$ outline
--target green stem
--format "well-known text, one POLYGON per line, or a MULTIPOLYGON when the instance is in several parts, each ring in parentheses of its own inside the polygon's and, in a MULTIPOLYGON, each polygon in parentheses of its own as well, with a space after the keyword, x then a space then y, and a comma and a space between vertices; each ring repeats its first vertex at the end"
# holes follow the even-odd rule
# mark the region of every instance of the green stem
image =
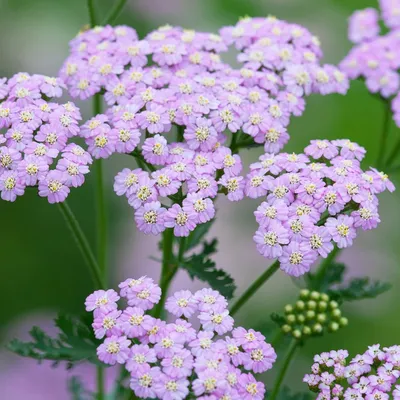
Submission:
POLYGON ((266 281, 279 269, 280 265, 279 261, 275 261, 261 276, 253 282, 250 286, 234 304, 230 310, 230 314, 233 315, 238 312, 241 307, 254 295, 261 286, 263 286, 266 281))
POLYGON ((75 216, 66 201, 59 203, 59 207, 82 253, 92 275, 93 280, 97 289, 105 288, 105 283, 98 264, 95 258, 91 249, 88 241, 75 216))
POLYGON ((88 10, 89 15, 90 25, 92 28, 96 26, 97 25, 97 21, 95 9, 94 4, 94 0, 87 0, 87 4, 88 10))
POLYGON ((267 398, 270 400, 275 400, 277 397, 279 393, 281 385, 283 382, 286 373, 297 348, 298 344, 298 342, 294 339, 293 339, 289 346, 288 350, 283 361, 283 363, 276 379, 275 384, 271 393, 269 397, 267 398))
POLYGON ((113 0, 115 1, 115 5, 107 17, 104 22, 104 25, 111 24, 113 24, 119 15, 125 5, 127 1, 128 0, 113 0))
POLYGON ((393 149, 387 160, 385 164, 385 166, 390 167, 395 160, 400 150, 400 138, 399 140, 393 148, 393 149))
POLYGON ((339 254, 342 251, 336 245, 334 248, 328 255, 321 263, 318 269, 314 275, 312 281, 311 279, 311 283, 312 289, 316 290, 320 290, 322 286, 325 275, 327 270, 335 259, 339 254))
POLYGON ((163 232, 162 263, 160 281, 160 285, 162 292, 160 300, 156 306, 155 306, 153 315, 155 318, 159 318, 161 314, 167 295, 168 289, 177 268, 175 268, 171 271, 172 262, 173 256, 173 242, 174 236, 172 228, 168 228, 163 232))
POLYGON ((382 166, 384 159, 388 136, 390 128, 391 114, 391 110, 390 103, 386 101, 384 101, 384 116, 382 132, 381 137, 379 155, 378 154, 377 165, 378 169, 382 168, 382 166))
POLYGON ((98 366, 96 370, 97 372, 96 377, 97 375, 97 389, 98 387, 97 396, 97 400, 101 400, 105 399, 104 386, 104 369, 102 366, 98 366))

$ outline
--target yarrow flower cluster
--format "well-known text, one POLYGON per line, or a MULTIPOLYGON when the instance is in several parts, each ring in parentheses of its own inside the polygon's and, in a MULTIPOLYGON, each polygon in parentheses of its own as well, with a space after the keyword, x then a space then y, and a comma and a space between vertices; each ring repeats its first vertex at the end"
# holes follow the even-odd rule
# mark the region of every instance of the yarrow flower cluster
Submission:
POLYGON ((138 398, 156 398, 166 400, 178 400, 187 398, 189 393, 202 400, 225 399, 263 400, 265 393, 264 384, 256 380, 253 374, 261 373, 271 368, 276 359, 275 351, 262 334, 251 329, 247 330, 241 327, 233 328, 234 322, 227 309, 227 300, 216 291, 211 289, 202 289, 193 294, 187 290, 179 291, 167 299, 165 307, 176 319, 171 324, 145 313, 160 301, 161 289, 148 276, 137 279, 128 279, 120 284, 120 293, 110 290, 99 290, 90 295, 86 300, 86 310, 94 313, 93 327, 96 338, 105 340, 97 349, 98 360, 110 365, 123 364, 130 374, 130 387, 138 398), (127 301, 127 308, 118 310, 117 302, 121 297, 127 301), (202 327, 197 331, 188 320, 195 317, 202 327))
POLYGON ((387 175, 371 167, 366 173, 360 168, 360 162, 364 157, 366 152, 364 148, 348 140, 312 140, 310 145, 306 147, 303 154, 265 154, 260 157, 259 162, 250 165, 251 172, 246 179, 245 193, 252 198, 266 197, 266 199, 254 213, 259 226, 254 236, 258 251, 265 257, 271 259, 278 258, 281 269, 290 275, 297 277, 309 271, 311 266, 319 256, 326 258, 336 245, 339 249, 351 246, 359 228, 367 230, 376 228, 380 221, 378 211, 378 194, 386 190, 393 191, 394 187, 387 175))
POLYGON ((349 38, 355 45, 340 65, 341 70, 351 79, 356 79, 360 78, 364 79, 367 87, 371 93, 378 94, 384 98, 392 101, 392 108, 396 124, 400 127, 400 77, 398 72, 400 65, 400 59, 398 55, 400 50, 400 36, 399 32, 400 24, 400 2, 397 0, 379 0, 380 14, 377 9, 372 8, 356 11, 351 17, 349 23, 349 38), (380 28, 379 24, 380 18, 389 29, 385 35, 380 35, 380 28))
POLYGON ((50 203, 63 202, 68 195, 71 187, 77 187, 82 185, 89 170, 88 166, 92 161, 91 156, 81 147, 70 140, 81 132, 77 122, 81 119, 80 110, 71 102, 60 104, 54 103, 49 99, 60 97, 64 86, 60 79, 37 75, 29 75, 25 73, 19 73, 8 79, 0 79, 0 183, 1 199, 9 201, 15 201, 17 197, 23 195, 27 187, 38 187, 39 196, 46 197, 50 203), (55 168, 51 169, 52 164, 55 168))
POLYGON ((343 317, 339 305, 336 301, 331 300, 327 294, 314 291, 310 291, 305 289, 300 291, 300 296, 298 301, 293 305, 288 304, 284 307, 285 315, 283 318, 285 322, 281 327, 283 332, 290 335, 296 339, 300 340, 312 336, 320 336, 324 331, 335 332, 342 327, 347 326, 348 322, 347 318, 343 317))
POLYGON ((348 364, 347 361, 349 354, 347 350, 332 351, 323 353, 314 357, 314 363, 312 367, 312 374, 305 375, 303 381, 308 384, 309 388, 313 391, 318 393, 317 400, 345 400, 356 399, 379 400, 400 399, 400 384, 397 384, 400 374, 400 346, 397 345, 383 348, 379 345, 369 346, 366 352, 353 358, 348 364))
POLYGON ((174 227, 176 236, 187 236, 197 224, 206 222, 215 215, 212 199, 220 192, 227 194, 228 200, 239 201, 244 197, 244 181, 240 157, 236 153, 238 143, 249 141, 264 145, 265 151, 274 153, 280 151, 289 139, 286 129, 292 115, 301 116, 305 107, 304 97, 312 93, 346 93, 349 82, 338 69, 330 65, 320 66, 321 53, 318 40, 303 27, 270 17, 266 18, 245 18, 235 26, 222 28, 219 35, 166 26, 160 28, 140 40, 133 29, 125 26, 99 27, 80 33, 70 44, 71 53, 59 74, 73 96, 85 99, 104 91, 104 99, 110 107, 105 115, 99 115, 84 124, 82 132, 86 139, 89 153, 95 158, 106 158, 116 152, 133 154, 140 162, 142 167, 136 170, 125 169, 116 176, 115 190, 118 195, 126 195, 129 203, 136 211, 135 217, 139 229, 146 233, 158 234, 167 227, 174 227), (220 54, 227 51, 232 44, 239 50, 238 60, 243 67, 237 70, 222 61, 220 54), (160 197, 173 197, 176 204, 169 209, 161 204, 160 197), (231 147, 224 146, 228 133, 233 134, 231 147), (177 132, 176 142, 171 135, 177 132))

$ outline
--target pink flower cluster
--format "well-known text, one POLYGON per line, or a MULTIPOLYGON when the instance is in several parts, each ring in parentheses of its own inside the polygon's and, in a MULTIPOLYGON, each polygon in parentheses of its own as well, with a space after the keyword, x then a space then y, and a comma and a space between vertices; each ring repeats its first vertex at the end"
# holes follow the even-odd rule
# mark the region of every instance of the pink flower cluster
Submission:
POLYGON ((309 271, 310 267, 319 256, 326 257, 333 249, 335 245, 342 249, 351 246, 359 228, 366 230, 375 228, 380 221, 378 211, 378 194, 386 190, 393 191, 394 187, 387 175, 372 168, 365 172, 360 168, 360 162, 367 151, 360 146, 345 139, 332 141, 324 140, 313 140, 305 149, 303 154, 265 154, 260 157, 259 162, 250 165, 251 171, 247 177, 245 191, 250 198, 267 197, 254 213, 257 221, 260 226, 254 236, 258 251, 265 257, 271 259, 278 258, 281 269, 290 275, 297 277, 309 271))
POLYGON ((276 359, 275 351, 262 334, 251 329, 247 330, 241 327, 233 329, 234 321, 227 309, 227 300, 216 291, 211 289, 202 289, 193 294, 187 290, 180 290, 167 299, 165 307, 175 318, 171 324, 145 313, 160 301, 161 289, 147 276, 139 279, 128 279, 120 284, 120 294, 112 290, 94 292, 86 300, 86 310, 94 312, 93 328, 96 338, 105 340, 97 349, 98 358, 108 365, 123 364, 130 374, 130 387, 138 398, 156 398, 166 400, 178 400, 187 398, 189 393, 203 400, 225 399, 240 400, 263 400, 265 392, 264 384, 256 380, 253 373, 261 373, 271 368, 276 359), (121 297, 127 301, 127 307, 123 310, 118 309, 117 302, 121 297), (202 328, 196 330, 188 320, 195 317, 202 328))
POLYGON ((52 98, 61 96, 64 85, 58 78, 52 78, 40 75, 31 76, 25 73, 18 73, 8 80, 5 78, 0 80, 0 183, 1 199, 9 201, 15 201, 17 197, 23 195, 27 187, 38 187, 39 196, 46 197, 50 203, 63 202, 68 195, 71 187, 77 187, 82 185, 84 181, 84 175, 89 172, 88 165, 92 162, 92 158, 86 151, 76 144, 69 140, 80 133, 78 122, 81 118, 79 109, 72 103, 59 104, 49 101, 52 98), (55 163, 55 169, 49 168, 55 163))
POLYGON ((334 351, 323 353, 314 357, 314 363, 311 369, 313 374, 305 375, 303 381, 308 384, 309 388, 313 391, 318 393, 317 400, 348 400, 352 399, 359 400, 387 400, 391 399, 400 400, 400 384, 396 385, 400 376, 400 346, 397 345, 381 349, 380 345, 368 346, 368 350, 364 354, 358 355, 347 364, 347 359, 349 355, 347 350, 334 351))
POLYGON ((389 32, 384 35, 379 35, 380 31, 379 21, 380 17, 379 13, 376 9, 370 8, 357 11, 351 16, 349 26, 349 39, 356 44, 340 64, 341 70, 351 79, 364 79, 367 87, 371 93, 378 94, 388 100, 392 99, 392 108, 396 124, 400 127, 400 77, 398 71, 400 67, 400 36, 399 32, 400 24, 400 1, 396 0, 379 0, 380 5, 381 17, 383 21, 389 29, 389 32))
POLYGON ((324 94, 347 91, 348 81, 340 71, 331 65, 320 66, 321 51, 317 39, 301 26, 270 18, 245 18, 233 27, 222 28, 219 35, 166 26, 162 27, 139 40, 135 31, 127 26, 99 27, 80 33, 70 44, 71 52, 60 73, 72 96, 86 99, 104 90, 104 99, 110 107, 104 115, 99 115, 87 122, 81 130, 93 158, 106 158, 115 153, 133 153, 148 165, 134 171, 125 169, 115 178, 115 190, 118 195, 126 195, 129 203, 136 211, 135 218, 139 229, 146 233, 158 234, 167 227, 173 227, 177 236, 187 236, 197 224, 206 222, 215 216, 213 201, 219 191, 227 194, 229 200, 238 201, 244 197, 244 179, 241 175, 242 164, 235 145, 246 140, 263 145, 266 152, 279 152, 289 139, 286 129, 292 115, 300 116, 306 107, 304 97, 313 92, 324 94), (238 59, 243 68, 237 70, 222 61, 219 53, 226 52, 232 44, 239 50, 238 59), (162 205, 159 197, 179 197, 179 203, 170 208, 162 205), (222 145, 227 141, 227 133, 233 134, 231 147, 222 145))

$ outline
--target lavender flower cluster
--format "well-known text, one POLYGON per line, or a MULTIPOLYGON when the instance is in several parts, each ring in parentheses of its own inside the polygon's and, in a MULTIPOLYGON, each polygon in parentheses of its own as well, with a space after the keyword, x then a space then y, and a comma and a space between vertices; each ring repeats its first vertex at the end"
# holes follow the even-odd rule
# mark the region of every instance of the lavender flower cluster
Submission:
POLYGON ((398 72, 400 65, 400 59, 399 55, 400 47, 400 37, 399 33, 400 23, 400 2, 397 0, 379 0, 381 16, 376 9, 372 8, 356 11, 351 17, 349 23, 349 38, 355 45, 349 53, 341 63, 340 68, 351 79, 356 79, 360 78, 364 79, 367 87, 371 93, 378 94, 388 100, 392 99, 392 108, 394 115, 393 117, 397 125, 400 126, 400 77, 398 72), (379 25, 380 17, 389 30, 386 34, 380 35, 380 27, 379 25))
POLYGON ((289 274, 297 277, 309 271, 310 267, 319 256, 326 257, 333 249, 335 245, 342 249, 351 246, 359 228, 365 230, 374 229, 380 221, 378 211, 378 194, 386 190, 393 191, 394 187, 387 175, 372 168, 365 173, 359 165, 366 152, 364 148, 347 140, 312 140, 302 154, 281 153, 276 155, 267 153, 261 156, 258 162, 250 165, 251 171, 246 180, 249 196, 253 198, 267 197, 254 213, 259 226, 254 236, 258 251, 266 258, 278 258, 282 270, 289 274))
POLYGON ((348 319, 342 316, 342 313, 337 302, 331 299, 329 295, 325 293, 303 289, 300 293, 299 299, 294 305, 288 304, 284 307, 285 315, 283 318, 285 322, 281 327, 283 332, 290 335, 299 341, 311 336, 320 336, 324 331, 335 332, 341 328, 348 325, 348 319))
POLYGON ((367 351, 363 354, 355 356, 347 365, 347 359, 349 355, 347 350, 332 351, 323 353, 314 357, 314 363, 312 367, 312 374, 305 375, 303 381, 308 384, 309 388, 313 391, 318 393, 317 400, 345 400, 356 399, 379 400, 400 399, 400 385, 396 384, 400 376, 400 346, 397 345, 383 348, 379 345, 369 346, 367 351))
POLYGON ((146 233, 158 234, 167 227, 174 227, 176 236, 186 236, 199 223, 207 222, 215 213, 212 201, 219 191, 227 194, 230 200, 237 201, 243 199, 245 193, 241 159, 224 144, 229 132, 235 136, 233 142, 247 138, 264 145, 266 152, 278 152, 289 139, 286 129, 291 115, 301 115, 305 106, 304 97, 312 92, 324 94, 347 91, 348 81, 340 71, 332 66, 320 66, 321 51, 317 40, 303 27, 270 18, 245 18, 235 26, 222 28, 219 35, 197 32, 169 26, 162 27, 139 40, 135 31, 129 27, 97 27, 82 33, 70 43, 71 52, 60 73, 72 96, 85 99, 101 92, 110 107, 105 115, 98 115, 83 126, 83 133, 91 155, 96 158, 106 158, 115 152, 132 153, 144 159, 150 171, 125 169, 116 177, 115 190, 118 195, 126 195, 131 206, 135 208, 138 228, 146 233), (227 51, 233 43, 239 51, 238 60, 244 67, 237 71, 221 60, 220 53, 227 51), (179 193, 181 202, 168 209, 162 206, 159 197, 173 196, 179 193), (173 142, 171 131, 177 131, 178 142, 173 142), (143 138, 141 149, 137 148, 143 138))
POLYGON ((93 328, 96 338, 105 340, 97 349, 98 359, 109 365, 123 364, 130 375, 130 387, 138 398, 156 398, 166 400, 182 400, 191 392, 196 398, 205 400, 224 399, 264 400, 265 389, 264 384, 256 380, 253 373, 261 373, 271 368, 276 359, 276 354, 271 345, 265 342, 265 338, 261 333, 239 327, 233 329, 234 321, 227 309, 227 300, 217 292, 211 289, 202 289, 193 294, 187 290, 179 291, 167 299, 165 307, 177 319, 171 324, 145 313, 160 301, 161 289, 148 276, 138 279, 128 279, 120 284, 120 293, 110 290, 99 290, 90 295, 86 300, 86 310, 94 312, 93 328), (188 320, 194 317, 201 323, 201 328, 197 331, 188 320), (127 308, 118 310, 117 302, 121 297, 127 301, 127 308))
POLYGON ((40 75, 29 75, 25 73, 18 73, 8 80, 5 78, 0 80, 0 183, 1 199, 9 201, 15 201, 17 197, 23 195, 27 187, 38 187, 39 196, 46 197, 51 204, 66 200, 71 188, 81 186, 84 182, 84 175, 88 173, 92 158, 84 149, 69 140, 81 132, 77 122, 82 118, 78 109, 73 103, 58 104, 50 101, 50 99, 60 97, 65 86, 58 78, 52 78, 40 75), (55 169, 50 169, 51 165, 55 165, 55 169))

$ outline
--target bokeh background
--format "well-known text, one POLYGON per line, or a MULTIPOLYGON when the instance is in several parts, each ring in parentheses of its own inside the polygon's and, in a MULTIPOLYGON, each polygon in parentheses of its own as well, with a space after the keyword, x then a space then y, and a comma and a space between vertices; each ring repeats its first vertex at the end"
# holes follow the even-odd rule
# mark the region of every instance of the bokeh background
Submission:
MULTIPOLYGON (((93 288, 79 252, 57 208, 29 192, 15 203, 0 202, 0 393, 3 400, 67 399, 65 371, 52 369, 11 355, 3 347, 11 337, 24 338, 32 324, 49 326, 51 317, 58 311, 82 314, 84 299, 93 288)), ((337 334, 313 340, 302 349, 287 375, 286 382, 293 389, 307 391, 301 380, 311 364, 313 353, 345 347, 353 354, 364 351, 366 346, 377 342, 387 345, 400 343, 399 295, 400 275, 399 255, 400 191, 381 196, 382 222, 378 229, 359 236, 354 246, 343 253, 341 258, 349 266, 349 276, 366 275, 393 283, 394 289, 378 298, 345 305, 344 310, 351 324, 337 334)), ((241 15, 264 16, 271 14, 289 21, 304 24, 321 39, 326 62, 337 63, 344 57, 351 46, 347 39, 347 19, 354 10, 371 6, 377 8, 377 0, 129 0, 117 23, 132 25, 141 36, 166 23, 215 32, 223 25, 234 24, 241 15)), ((56 75, 68 52, 68 42, 88 20, 85 0, 0 0, 0 76, 10 76, 19 71, 56 75)), ((383 105, 369 94, 361 82, 353 82, 347 97, 337 95, 309 97, 305 115, 293 120, 289 130, 292 139, 285 150, 299 152, 312 138, 348 138, 366 147, 368 152, 364 165, 373 165, 376 159, 383 118, 383 105)), ((109 210, 109 260, 114 284, 125 278, 145 274, 158 279, 159 265, 148 258, 157 251, 156 241, 135 231, 132 211, 124 200, 115 196, 112 190, 113 177, 122 167, 133 166, 131 158, 120 156, 106 162, 107 203, 109 210)), ((265 259, 257 253, 251 238, 256 227, 252 213, 260 201, 247 200, 237 204, 220 201, 218 219, 211 233, 220 238, 220 252, 216 259, 219 267, 227 270, 234 276, 240 293, 267 267, 265 259)), ((247 305, 237 317, 237 322, 246 326, 268 330, 270 312, 281 310, 284 305, 295 300, 298 289, 286 275, 278 272, 247 305)), ((89 176, 86 184, 71 194, 69 201, 90 240, 95 244, 95 223, 93 187, 93 176, 89 176)), ((99 13, 106 15, 114 0, 96 0, 99 13)), ((193 285, 183 272, 175 282, 175 288, 193 285)), ((400 129, 392 125, 390 145, 400 137, 400 129)), ((257 151, 243 152, 243 157, 249 162, 258 156, 257 151)), ((85 117, 90 117, 90 103, 81 104, 85 117)), ((93 379, 91 368, 81 371, 89 382, 93 379)), ((273 381, 273 372, 265 377, 268 385, 273 381)), ((391 176, 395 183, 400 184, 400 174, 391 176)))

